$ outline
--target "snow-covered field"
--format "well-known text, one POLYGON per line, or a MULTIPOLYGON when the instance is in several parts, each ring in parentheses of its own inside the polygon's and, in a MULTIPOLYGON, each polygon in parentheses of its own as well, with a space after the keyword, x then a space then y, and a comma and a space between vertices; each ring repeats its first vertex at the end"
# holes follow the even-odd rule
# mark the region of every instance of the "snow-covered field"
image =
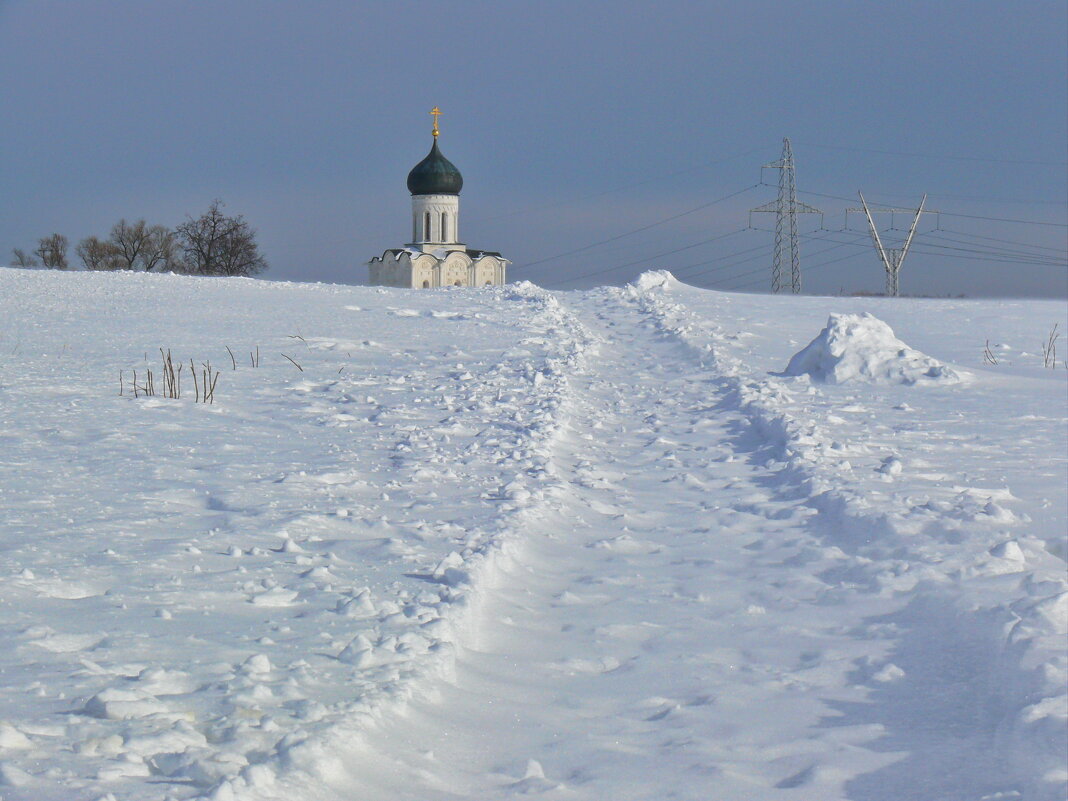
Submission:
POLYGON ((706 292, 649 272, 628 288, 552 294, 525 282, 498 289, 411 291, 228 279, 0 270, 0 800, 193 799, 302 801, 344 799, 673 799, 911 801, 1062 800, 1068 785, 1068 581, 1068 368, 1045 369, 1040 347, 1054 323, 1068 329, 1065 302, 776 297, 706 292), (131 396, 132 370, 162 386, 159 347, 185 363, 181 399, 131 396), (213 405, 195 403, 188 360, 220 369, 213 405))

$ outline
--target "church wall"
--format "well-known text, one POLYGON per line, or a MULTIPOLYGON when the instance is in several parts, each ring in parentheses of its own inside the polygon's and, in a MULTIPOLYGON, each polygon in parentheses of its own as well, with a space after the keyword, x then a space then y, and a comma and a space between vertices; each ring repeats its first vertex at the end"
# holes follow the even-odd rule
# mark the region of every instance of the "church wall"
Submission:
POLYGON ((458 218, 459 198, 454 195, 412 195, 412 221, 413 243, 420 244, 428 242, 433 243, 450 244, 459 242, 459 222, 458 218), (426 224, 429 220, 430 226, 430 236, 426 236, 426 224), (442 231, 443 221, 447 230, 442 231), (444 213, 446 220, 441 219, 444 213))
POLYGON ((500 285, 504 283, 504 262, 494 257, 485 256, 481 258, 472 265, 472 276, 471 281, 474 286, 495 285, 500 285))
POLYGON ((487 285, 502 285, 505 280, 506 260, 491 256, 484 256, 473 263, 466 253, 454 252, 443 260, 429 254, 420 254, 413 259, 408 252, 402 252, 396 257, 388 251, 380 258, 375 258, 367 263, 370 285, 421 289, 448 286, 479 287, 487 285))
POLYGON ((412 264, 409 283, 407 285, 413 288, 432 288, 440 286, 440 280, 437 259, 431 256, 424 255, 416 258, 412 264))
POLYGON ((391 253, 387 252, 380 258, 376 258, 368 262, 369 272, 369 281, 370 285, 401 287, 411 287, 411 263, 407 253, 401 254, 399 258, 395 258, 391 253))
POLYGON ((463 286, 470 286, 470 278, 469 271, 470 259, 466 257, 458 258, 449 257, 442 265, 441 271, 442 277, 442 286, 448 286, 458 285, 463 286))

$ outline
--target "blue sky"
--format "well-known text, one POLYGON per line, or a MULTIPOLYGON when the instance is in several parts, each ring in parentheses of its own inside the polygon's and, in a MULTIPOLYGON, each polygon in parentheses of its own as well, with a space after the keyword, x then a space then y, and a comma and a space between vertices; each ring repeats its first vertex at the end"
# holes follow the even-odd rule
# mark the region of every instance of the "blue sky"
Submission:
MULTIPOLYGON (((883 271, 855 215, 840 233, 858 188, 872 202, 913 206, 925 191, 941 218, 928 217, 901 274, 903 293, 1064 296, 1068 179, 1068 6, 1062 2, 708 2, 613 3, 331 2, 10 0, 0 3, 0 59, 5 122, 0 131, 0 248, 5 255, 55 230, 74 240, 105 232, 121 216, 174 225, 220 198, 255 226, 274 279, 364 283, 366 259, 408 241, 410 203, 404 178, 430 147, 430 107, 443 108, 441 150, 462 170, 461 237, 472 246, 501 251, 514 262, 510 276, 562 288, 628 280, 644 269, 666 266, 700 285, 762 291, 770 273, 771 233, 747 230, 749 208, 775 199, 775 187, 758 185, 761 164, 778 159, 784 136, 793 140, 800 198, 826 211, 822 233, 817 218, 803 218, 802 267, 806 292, 881 290, 883 271)), ((771 229, 774 217, 760 214, 753 223, 771 229)))

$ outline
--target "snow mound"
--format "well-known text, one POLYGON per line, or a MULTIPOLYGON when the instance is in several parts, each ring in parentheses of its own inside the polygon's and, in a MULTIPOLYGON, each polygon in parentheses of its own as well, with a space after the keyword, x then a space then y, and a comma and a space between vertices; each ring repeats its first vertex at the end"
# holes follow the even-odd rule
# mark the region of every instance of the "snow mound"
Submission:
POLYGON ((812 342, 792 357, 783 375, 790 376, 810 375, 813 380, 829 384, 841 384, 849 382, 881 383, 910 385, 920 383, 955 383, 961 381, 961 375, 949 367, 907 345, 896 337, 888 324, 868 313, 860 314, 831 314, 826 326, 812 342))
POLYGON ((642 295, 659 288, 669 289, 680 283, 669 270, 649 270, 638 276, 634 281, 627 285, 627 289, 632 297, 636 295, 642 295))

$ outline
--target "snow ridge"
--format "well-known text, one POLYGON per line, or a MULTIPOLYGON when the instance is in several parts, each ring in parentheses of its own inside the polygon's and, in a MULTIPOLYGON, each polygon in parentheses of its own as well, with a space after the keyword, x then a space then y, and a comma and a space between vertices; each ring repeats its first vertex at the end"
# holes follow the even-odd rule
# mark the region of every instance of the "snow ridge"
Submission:
POLYGON ((134 274, 57 273, 0 269, 0 318, 11 368, 0 382, 5 458, 0 464, 5 514, 0 524, 4 650, 0 654, 0 794, 8 801, 345 798, 358 783, 344 757, 417 694, 429 697, 454 664, 457 651, 476 641, 481 592, 521 547, 527 515, 548 503, 558 483, 550 454, 565 416, 569 377, 584 360, 587 332, 551 294, 526 283, 491 289, 419 293, 348 287, 134 274), (157 344, 225 366, 214 405, 121 395, 99 381, 121 367, 144 374, 157 344), (248 353, 259 349, 263 362, 253 368, 248 353))
MULTIPOLYGON (((730 406, 743 412, 762 442, 786 494, 793 494, 815 509, 825 539, 851 558, 843 567, 840 579, 884 599, 900 599, 898 653, 922 665, 926 632, 940 632, 945 639, 936 647, 961 653, 961 662, 978 664, 980 673, 968 679, 975 685, 996 689, 1003 705, 980 712, 994 718, 978 728, 996 730, 996 745, 1004 750, 1006 767, 1035 799, 1062 799, 1068 784, 1063 757, 1068 747, 1068 582, 1064 581, 1063 561, 1051 555, 1040 538, 1009 533, 1025 521, 1011 511, 1011 492, 958 486, 953 497, 918 502, 910 496, 873 491, 871 483, 861 480, 851 461, 872 460, 872 449, 862 440, 837 442, 807 409, 806 396, 816 391, 804 374, 790 382, 771 376, 755 376, 722 326, 693 312, 686 304, 698 291, 685 286, 665 271, 651 271, 617 293, 620 301, 636 306, 664 336, 674 338, 690 350, 699 365, 717 377, 730 406)), ((813 349, 825 354, 829 334, 845 325, 871 329, 879 320, 833 315, 826 330, 786 369, 787 376, 812 370, 813 349)), ((916 704, 918 697, 956 691, 944 676, 956 669, 948 664, 916 679, 926 684, 886 693, 896 705, 916 704)), ((893 482, 902 470, 903 452, 885 457, 876 472, 882 482, 893 482)), ((982 696, 954 699, 962 705, 987 703, 982 696)), ((909 384, 920 376, 905 370, 896 377, 909 384)), ((915 709, 918 716, 937 714, 938 709, 915 709)), ((956 378, 947 368, 931 378, 956 378)), ((909 366, 918 363, 914 353, 905 353, 909 366)), ((885 345, 887 328, 875 334, 885 345)), ((878 681, 901 678, 896 676, 873 677, 878 681)))
MULTIPOLYGON (((219 782, 204 796, 212 801, 284 799, 318 784, 345 786, 344 754, 356 748, 384 715, 393 714, 414 692, 431 691, 435 681, 450 673, 457 650, 478 637, 476 626, 483 587, 494 582, 503 564, 514 557, 521 544, 525 522, 562 487, 552 463, 553 444, 565 421, 569 374, 580 368, 591 339, 587 330, 551 294, 526 281, 499 289, 500 300, 524 305, 511 313, 525 317, 530 328, 552 333, 519 341, 516 358, 492 367, 478 391, 498 393, 494 401, 505 410, 512 408, 510 429, 514 437, 498 455, 500 472, 513 475, 494 492, 498 513, 479 527, 465 531, 457 548, 424 572, 427 582, 438 587, 438 603, 427 599, 419 618, 421 630, 430 633, 430 643, 407 653, 412 664, 402 683, 376 687, 371 685, 360 699, 337 707, 318 724, 287 734, 276 743, 270 756, 219 782), (530 362, 525 344, 545 349, 541 362, 530 362), (511 403, 504 393, 515 393, 518 384, 527 395, 522 404, 511 403)), ((360 634, 338 656, 357 669, 372 667, 383 640, 360 634)), ((376 606, 364 593, 339 608, 344 614, 352 603, 364 602, 370 612, 376 606)), ((379 620, 384 622, 397 614, 389 604, 380 605, 379 620)))

